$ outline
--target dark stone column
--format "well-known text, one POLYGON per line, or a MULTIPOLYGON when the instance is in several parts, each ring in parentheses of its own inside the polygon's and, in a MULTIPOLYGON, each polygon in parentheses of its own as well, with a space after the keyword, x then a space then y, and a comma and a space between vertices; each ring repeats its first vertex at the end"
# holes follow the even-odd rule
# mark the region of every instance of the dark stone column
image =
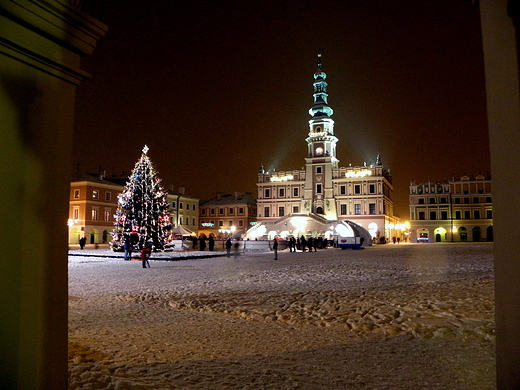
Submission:
POLYGON ((5 0, 0 2, 0 142, 0 253, 2 268, 0 277, 0 388, 13 389, 67 389, 67 326, 68 322, 67 227, 75 91, 78 84, 89 76, 80 69, 80 58, 92 52, 98 39, 105 34, 106 27, 66 1, 5 0))
MULTIPOLYGON (((520 191, 520 161, 518 154, 520 147, 520 107, 517 45, 516 34, 512 19, 508 15, 508 2, 504 0, 480 0, 487 96, 487 107, 491 153, 494 233, 496 325, 497 389, 520 389, 520 253, 517 224, 520 219, 520 206, 517 195, 520 191)), ((518 1, 509 1, 509 11, 518 10, 518 1)))

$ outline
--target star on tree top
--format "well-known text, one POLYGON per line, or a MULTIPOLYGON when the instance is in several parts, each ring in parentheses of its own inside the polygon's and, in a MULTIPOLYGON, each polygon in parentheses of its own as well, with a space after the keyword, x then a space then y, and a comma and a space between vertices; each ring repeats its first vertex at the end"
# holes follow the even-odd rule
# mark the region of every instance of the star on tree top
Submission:
POLYGON ((147 146, 146 144, 142 150, 143 154, 144 154, 146 155, 149 149, 147 146))

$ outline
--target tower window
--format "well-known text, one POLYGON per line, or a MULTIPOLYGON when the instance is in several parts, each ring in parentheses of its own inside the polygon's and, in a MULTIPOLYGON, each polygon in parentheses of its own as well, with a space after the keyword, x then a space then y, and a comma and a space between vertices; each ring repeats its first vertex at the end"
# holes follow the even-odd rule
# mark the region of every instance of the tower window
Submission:
POLYGON ((317 184, 316 189, 316 193, 321 194, 322 192, 322 184, 317 184))
POLYGON ((320 166, 316 167, 316 173, 322 173, 322 168, 323 167, 320 166))

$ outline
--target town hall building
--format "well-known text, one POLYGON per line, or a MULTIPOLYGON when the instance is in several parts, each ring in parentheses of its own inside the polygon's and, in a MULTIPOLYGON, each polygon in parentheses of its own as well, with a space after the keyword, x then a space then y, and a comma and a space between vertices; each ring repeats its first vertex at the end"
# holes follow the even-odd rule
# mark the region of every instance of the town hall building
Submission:
POLYGON ((305 140, 307 144, 307 155, 305 159, 305 167, 299 170, 267 172, 262 167, 258 175, 257 225, 248 232, 248 237, 267 235, 269 239, 273 236, 286 237, 300 235, 329 236, 336 235, 335 228, 337 224, 362 227, 356 234, 365 235, 371 242, 400 236, 399 225, 400 220, 393 215, 393 203, 392 198, 393 186, 390 171, 383 166, 379 154, 373 164, 358 166, 340 167, 336 147, 338 140, 334 131, 333 109, 328 105, 328 98, 326 76, 322 69, 321 55, 318 55, 318 69, 314 75, 313 98, 314 103, 310 110, 309 131, 305 140), (304 228, 301 221, 304 216, 314 223, 313 229, 304 228), (291 226, 290 221, 299 216, 299 227, 291 226))

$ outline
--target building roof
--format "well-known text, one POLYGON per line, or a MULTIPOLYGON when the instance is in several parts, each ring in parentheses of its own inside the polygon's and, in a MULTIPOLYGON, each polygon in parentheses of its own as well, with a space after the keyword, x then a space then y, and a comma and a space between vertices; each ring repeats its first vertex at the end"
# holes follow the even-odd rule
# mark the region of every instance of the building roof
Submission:
POLYGON ((247 205, 256 206, 256 200, 250 192, 240 193, 242 192, 235 192, 234 194, 219 193, 217 196, 201 203, 199 207, 215 206, 219 206, 242 205, 246 204, 247 205))

